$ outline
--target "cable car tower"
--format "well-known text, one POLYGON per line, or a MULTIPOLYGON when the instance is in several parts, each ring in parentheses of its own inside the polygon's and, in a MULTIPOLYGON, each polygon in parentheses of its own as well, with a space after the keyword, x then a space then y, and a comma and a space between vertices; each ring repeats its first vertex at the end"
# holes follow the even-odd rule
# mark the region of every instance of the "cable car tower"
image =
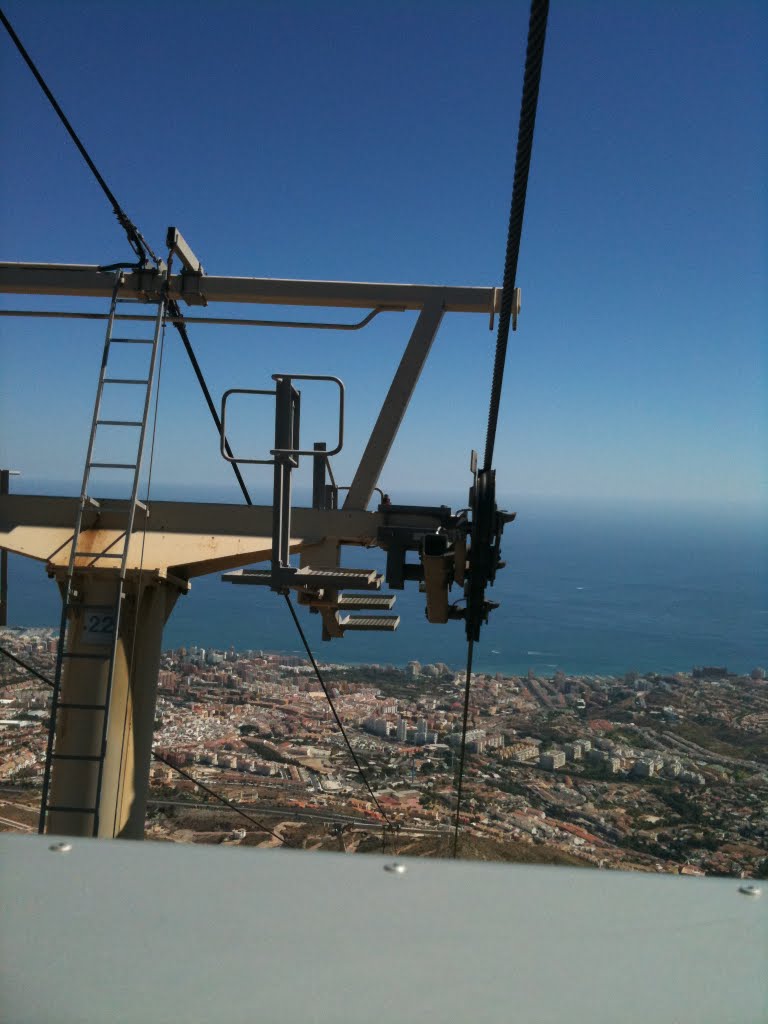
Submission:
MULTIPOLYGON (((0 263, 0 293, 102 298, 110 305, 104 314, 6 309, 3 314, 104 318, 107 325, 79 499, 0 494, 0 548, 42 561, 61 589, 63 601, 39 830, 66 835, 142 837, 144 828, 162 629, 179 595, 187 592, 194 577, 220 571, 226 583, 266 586, 285 597, 320 682, 331 700, 289 596, 321 617, 323 640, 339 639, 352 630, 394 631, 400 618, 376 613, 391 610, 396 595, 380 592, 384 582, 395 591, 414 581, 425 594, 427 621, 437 624, 463 619, 468 645, 462 740, 459 764, 454 849, 456 855, 474 643, 495 604, 485 598, 500 566, 502 529, 514 517, 497 509, 492 464, 508 333, 516 324, 521 298, 515 280, 548 9, 546 0, 532 4, 503 288, 434 286, 210 277, 176 227, 167 229, 165 259, 158 257, 116 199, 4 14, 0 19, 107 197, 137 259, 131 263, 86 266, 0 263), (444 316, 454 312, 481 314, 499 322, 484 461, 472 453, 469 508, 455 513, 445 506, 394 505, 385 495, 374 511, 367 510, 444 316), (337 375, 309 376, 298 367, 275 367, 271 389, 232 388, 215 405, 187 335, 189 323, 361 330, 377 315, 416 310, 418 316, 351 483, 344 489, 335 481, 330 460, 344 444, 344 384, 337 375), (221 453, 233 466, 246 506, 158 502, 138 495, 153 400, 156 405, 164 330, 170 323, 180 335, 219 435, 221 453), (268 459, 232 450, 226 430, 227 403, 236 393, 274 401, 274 433, 268 459), (181 309, 219 303, 367 310, 357 325, 189 316, 181 309), (323 381, 339 393, 335 440, 301 437, 301 381, 323 381), (269 506, 253 505, 239 467, 246 462, 273 466, 273 500, 269 506), (345 544, 384 549, 386 572, 344 567, 340 553, 345 544), (304 457, 313 460, 313 507, 293 507, 292 474, 304 457), (93 470, 121 472, 129 482, 122 501, 92 493, 93 470), (111 369, 113 357, 122 347, 142 349, 147 358, 139 374, 127 376, 111 369), (139 395, 137 413, 112 412, 113 393, 127 389, 139 395), (117 433, 128 437, 129 457, 101 453, 117 433), (454 584, 464 604, 450 600, 454 584)), ((376 796, 358 766, 376 806, 376 796)))
POLYGON ((323 639, 341 638, 350 630, 393 631, 400 619, 379 613, 393 608, 395 594, 381 592, 384 583, 395 592, 411 581, 424 590, 428 622, 463 619, 469 636, 476 637, 492 606, 484 596, 499 564, 501 530, 510 517, 496 509, 493 491, 474 465, 471 510, 454 513, 446 506, 401 506, 382 500, 374 512, 367 509, 443 317, 455 311, 494 316, 501 306, 499 289, 208 277, 177 229, 171 228, 167 260, 141 268, 66 267, 1 263, 0 289, 3 293, 103 297, 108 303, 107 328, 79 499, 10 495, 0 498, 0 547, 44 562, 64 594, 40 828, 59 834, 139 837, 143 833, 162 629, 179 595, 187 591, 194 576, 217 572, 229 583, 265 586, 281 594, 292 592, 321 618, 323 639), (142 500, 138 492, 156 381, 160 340, 167 321, 185 326, 179 304, 206 305, 220 302, 368 310, 366 319, 395 310, 418 310, 418 317, 345 498, 332 475, 331 460, 344 444, 344 387, 341 379, 276 371, 273 390, 233 389, 223 395, 216 421, 222 455, 235 466, 260 461, 273 465, 274 495, 272 505, 216 505, 142 500), (226 430, 228 404, 236 393, 274 401, 274 437, 269 459, 231 451, 226 430), (334 441, 300 438, 301 384, 305 379, 324 381, 338 393, 334 441), (386 551, 386 572, 343 567, 341 553, 343 545, 376 546, 386 551), (301 458, 313 460, 313 507, 293 507, 291 477, 301 458), (109 360, 122 345, 146 350, 146 372, 136 377, 115 376, 109 360), (91 475, 98 468, 125 475, 130 483, 122 501, 92 493, 91 475), (97 454, 98 441, 117 434, 134 436, 133 459, 97 454), (140 393, 140 413, 132 420, 109 410, 113 392, 122 389, 140 393), (467 604, 461 608, 450 597, 455 584, 467 604), (175 257, 183 263, 181 274, 170 272, 175 257), (418 552, 418 564, 406 561, 409 552, 418 552), (269 568, 247 568, 264 560, 269 568))

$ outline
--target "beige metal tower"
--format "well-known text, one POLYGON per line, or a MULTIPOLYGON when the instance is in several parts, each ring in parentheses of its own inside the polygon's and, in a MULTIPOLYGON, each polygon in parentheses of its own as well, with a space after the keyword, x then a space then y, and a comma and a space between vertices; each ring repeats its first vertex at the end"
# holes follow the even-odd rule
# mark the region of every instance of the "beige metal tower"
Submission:
MULTIPOLYGON (((90 442, 81 499, 0 495, 0 548, 43 561, 64 595, 60 683, 48 757, 49 792, 42 819, 45 829, 58 834, 141 837, 144 825, 162 630, 178 598, 198 575, 236 570, 232 582, 265 584, 279 591, 294 589, 301 602, 319 610, 327 638, 355 628, 390 629, 395 619, 370 614, 373 609, 389 608, 394 597, 364 593, 381 588, 381 575, 342 568, 342 545, 380 546, 387 551, 387 583, 398 590, 408 578, 423 581, 431 621, 445 622, 449 616, 448 587, 465 579, 467 522, 444 507, 407 507, 381 503, 375 512, 367 509, 444 314, 456 311, 485 314, 492 321, 500 303, 498 289, 208 277, 177 231, 169 229, 169 244, 184 266, 182 274, 170 275, 165 264, 128 272, 34 264, 0 264, 0 293, 101 297, 111 299, 106 350, 121 322, 154 322, 153 354, 163 319, 181 319, 176 303, 207 304, 218 302, 369 310, 362 325, 379 313, 417 310, 417 320, 341 508, 338 486, 327 478, 330 450, 320 441, 303 450, 288 421, 280 419, 280 387, 289 398, 297 375, 276 374, 276 440, 272 454, 276 477, 275 502, 268 507, 156 502, 144 507, 135 488, 124 501, 102 500, 88 491, 87 478, 95 456, 90 442), (290 471, 302 451, 314 461, 314 508, 291 508, 290 471), (269 570, 236 572, 264 560, 271 564, 269 570), (120 300, 138 300, 130 313, 120 314, 120 300), (408 551, 419 551, 419 565, 405 564, 408 551), (365 591, 359 598, 343 591, 350 588, 365 591), (441 537, 440 543, 425 545, 426 537, 441 537), (300 565, 291 567, 291 555, 299 554, 300 565)), ((102 389, 110 387, 105 351, 91 441, 99 419, 102 389)), ((245 461, 232 454, 221 425, 222 452, 234 462, 245 461)), ((146 430, 146 415, 137 429, 146 430)))

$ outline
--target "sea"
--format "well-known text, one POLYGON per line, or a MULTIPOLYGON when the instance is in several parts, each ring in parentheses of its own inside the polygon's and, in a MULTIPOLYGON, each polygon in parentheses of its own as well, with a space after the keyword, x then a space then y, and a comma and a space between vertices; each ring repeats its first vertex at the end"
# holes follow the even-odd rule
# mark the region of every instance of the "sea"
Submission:
MULTIPOLYGON (((517 520, 506 528, 501 552, 506 564, 487 596, 499 603, 475 646, 474 669, 491 673, 552 675, 556 670, 583 675, 622 675, 628 671, 670 673, 713 664, 742 674, 768 662, 768 524, 757 508, 711 504, 615 503, 510 497, 502 506, 517 510, 517 520)), ((304 652, 284 600, 264 588, 227 585, 218 574, 193 580, 191 592, 179 599, 163 633, 165 649, 196 646, 215 649, 260 650, 300 655, 304 652)), ((461 621, 435 626, 426 622, 423 597, 412 582, 396 593, 400 627, 395 633, 353 633, 340 640, 322 642, 320 618, 301 608, 299 613, 319 662, 399 665, 442 662, 459 671, 465 665, 467 645, 461 621)), ((57 627, 60 605, 56 586, 47 578, 42 564, 16 556, 9 556, 9 625, 57 627)), ((344 564, 383 570, 382 552, 345 547, 344 564)), ((195 500, 216 500, 218 492, 196 493, 195 500)))

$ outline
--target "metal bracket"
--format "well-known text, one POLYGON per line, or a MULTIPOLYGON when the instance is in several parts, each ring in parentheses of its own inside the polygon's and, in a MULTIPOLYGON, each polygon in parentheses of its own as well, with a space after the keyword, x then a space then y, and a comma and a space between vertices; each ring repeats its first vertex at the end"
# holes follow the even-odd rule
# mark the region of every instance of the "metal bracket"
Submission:
POLYGON ((204 275, 203 266, 177 228, 170 226, 167 231, 166 242, 169 253, 178 257, 184 268, 181 277, 180 297, 188 306, 207 306, 207 300, 201 288, 201 282, 204 275))
POLYGON ((197 275, 203 275, 204 271, 202 265, 177 228, 171 226, 167 229, 166 244, 167 247, 173 254, 178 256, 187 271, 197 275))
MULTIPOLYGON (((143 302, 155 302, 161 299, 164 287, 167 280, 167 265, 161 260, 156 268, 142 268, 136 271, 136 287, 139 294, 139 300, 143 302)), ((122 288, 128 276, 121 271, 120 289, 122 288)), ((118 298, 122 297, 118 293, 118 298)))

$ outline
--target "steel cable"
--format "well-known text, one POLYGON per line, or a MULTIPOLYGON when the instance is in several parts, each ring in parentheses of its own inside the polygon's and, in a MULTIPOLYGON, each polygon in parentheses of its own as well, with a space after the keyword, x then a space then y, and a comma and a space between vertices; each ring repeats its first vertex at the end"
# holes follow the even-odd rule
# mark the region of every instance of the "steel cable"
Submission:
MULTIPOLYGON (((158 265, 159 260, 136 226, 129 219, 101 174, 37 68, 2 10, 0 10, 0 18, 9 35, 49 101, 111 204, 116 217, 128 236, 129 242, 142 263, 146 263, 148 255, 158 265)), ((178 304, 172 300, 168 304, 174 324, 181 338, 217 428, 221 433, 221 424, 198 362, 192 349, 178 304)), ((232 462, 233 469, 247 504, 253 504, 238 466, 232 462)), ((224 443, 228 454, 232 455, 229 445, 224 443)))
POLYGON ((351 744, 344 726, 339 716, 328 688, 321 674, 289 595, 287 593, 283 595, 287 604, 317 678, 327 699, 335 720, 341 732, 351 757, 365 786, 368 791, 375 806, 386 822, 390 829, 394 829, 394 824, 389 817, 376 796, 366 776, 359 759, 351 744))
POLYGON ((457 801, 455 818, 452 855, 455 860, 458 856, 458 846, 464 770, 468 724, 474 642, 471 638, 468 642, 468 651, 465 686, 462 729, 459 764, 457 787, 457 801))
MULTIPOLYGON (((49 101, 111 204, 116 217, 128 236, 128 241, 143 265, 149 256, 159 266, 159 260, 136 226, 132 223, 104 179, 45 81, 2 10, 0 10, 0 20, 49 101)), ((171 300, 168 304, 174 324, 181 338, 217 428, 221 432, 220 421, 184 326, 182 314, 176 302, 171 300)), ((238 466, 232 462, 233 469, 247 504, 253 504, 238 466)), ((229 445, 224 443, 228 454, 232 455, 229 445)))
POLYGON ((490 469, 492 465, 516 278, 531 156, 550 0, 532 0, 530 12, 529 27, 517 141, 517 146, 505 261, 501 305, 499 317, 483 469, 490 469))
POLYGON ((129 243, 143 265, 150 257, 157 265, 158 259, 138 229, 127 216, 101 174, 30 56, 23 45, 3 11, 0 9, 0 19, 21 56, 29 68, 74 143, 112 206, 114 214, 126 233, 129 243))
POLYGON ((195 778, 190 774, 168 759, 153 751, 153 758, 162 763, 193 783, 197 787, 231 809, 245 819, 254 824, 261 830, 279 840, 281 844, 294 849, 292 844, 266 825, 246 812, 240 807, 195 778))
MULTIPOLYGON (((250 815, 237 805, 201 782, 183 769, 153 750, 152 755, 154 759, 162 763, 193 783, 199 788, 262 830, 276 838, 285 846, 292 847, 293 845, 262 822, 250 815)), ((4 655, 54 690, 55 686, 53 681, 16 656, 0 644, 0 653, 4 655)))
MULTIPOLYGON (((513 303, 537 108, 549 8, 549 0, 532 0, 531 4, 521 103, 518 128, 516 156, 507 239, 501 304, 491 390, 483 470, 490 471, 492 466, 513 303)), ((471 677, 474 641, 470 637, 468 645, 465 689, 453 843, 453 857, 457 859, 471 684, 471 677)))
MULTIPOLYGON (((54 687, 54 683, 46 676, 42 674, 30 665, 21 660, 5 647, 0 644, 0 654, 2 654, 47 685, 54 687)), ((12 680, 11 684, 21 683, 25 680, 12 680)))
MULTIPOLYGON (((221 437, 222 424, 201 369, 191 344, 180 308, 175 300, 170 300, 167 305, 171 320, 181 339, 203 394, 212 418, 221 437)), ((247 505, 252 505, 253 503, 246 485, 238 466, 235 462, 230 462, 247 505)), ((225 451, 233 459, 233 453, 225 437, 224 442, 225 451)))

